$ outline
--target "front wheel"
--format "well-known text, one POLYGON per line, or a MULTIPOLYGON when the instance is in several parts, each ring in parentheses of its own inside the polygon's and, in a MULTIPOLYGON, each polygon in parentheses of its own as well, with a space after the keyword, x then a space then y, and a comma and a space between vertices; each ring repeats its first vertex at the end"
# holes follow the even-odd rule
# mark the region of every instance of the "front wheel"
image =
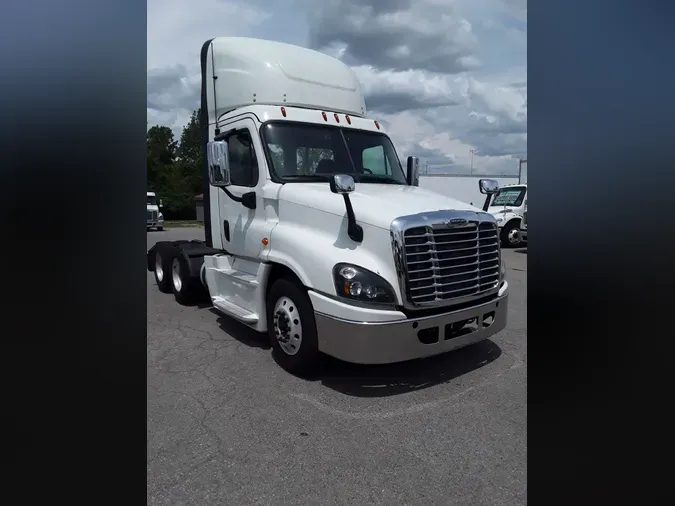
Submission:
POLYGON ((520 246, 522 243, 522 237, 520 233, 520 224, 518 221, 514 221, 502 228, 501 236, 501 240, 503 247, 507 247, 514 248, 520 246))
POLYGON ((305 289, 299 283, 287 278, 282 278, 275 281, 268 292, 266 304, 268 334, 275 358, 281 367, 295 374, 307 374, 313 372, 318 365, 321 357, 318 348, 318 340, 313 308, 305 289))

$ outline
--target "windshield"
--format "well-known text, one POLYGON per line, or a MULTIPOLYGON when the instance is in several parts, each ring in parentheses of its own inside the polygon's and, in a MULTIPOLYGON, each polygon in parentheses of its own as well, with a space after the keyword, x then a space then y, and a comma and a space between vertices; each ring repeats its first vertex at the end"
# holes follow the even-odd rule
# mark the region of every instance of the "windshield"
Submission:
POLYGON ((352 175, 357 182, 368 183, 407 184, 404 172, 391 142, 385 134, 328 126, 275 122, 264 126, 261 133, 269 158, 271 171, 284 182, 317 181, 326 180, 331 174, 344 173, 352 175))
POLYGON ((155 196, 147 196, 147 205, 155 206, 157 205, 157 201, 155 196))
POLYGON ((491 205, 494 206, 507 206, 520 207, 524 199, 526 192, 526 188, 522 187, 517 188, 503 188, 498 191, 491 205))

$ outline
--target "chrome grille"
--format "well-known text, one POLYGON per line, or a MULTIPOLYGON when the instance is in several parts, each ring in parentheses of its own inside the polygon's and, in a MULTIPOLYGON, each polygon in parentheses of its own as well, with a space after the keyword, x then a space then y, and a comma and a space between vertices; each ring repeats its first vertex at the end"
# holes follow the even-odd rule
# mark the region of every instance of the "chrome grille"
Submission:
POLYGON ((147 221, 157 221, 158 216, 158 212, 154 210, 147 210, 147 221))
POLYGON ((438 224, 408 228, 403 233, 405 272, 408 297, 413 304, 417 306, 446 304, 456 300, 479 296, 498 288, 500 277, 500 253, 497 224, 491 221, 465 221, 465 225, 459 226, 438 224))

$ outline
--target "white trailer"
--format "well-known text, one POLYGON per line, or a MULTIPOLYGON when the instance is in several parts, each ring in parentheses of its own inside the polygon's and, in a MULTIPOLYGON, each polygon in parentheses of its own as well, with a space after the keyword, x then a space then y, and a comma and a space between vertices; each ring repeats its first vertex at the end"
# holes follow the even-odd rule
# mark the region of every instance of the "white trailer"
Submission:
MULTIPOLYGON (((409 156, 404 170, 388 135, 376 119, 368 119, 363 95, 354 72, 337 59, 303 48, 275 42, 244 38, 218 38, 207 41, 201 51, 202 84, 201 125, 205 157, 204 178, 205 242, 159 242, 148 251, 147 262, 161 291, 174 294, 178 303, 191 304, 204 286, 215 309, 267 335, 279 363, 288 370, 302 373, 317 366, 321 352, 351 362, 368 364, 397 362, 444 353, 485 339, 506 327, 508 292, 495 217, 466 203, 419 188, 419 160, 409 156)), ((491 195, 499 189, 495 181, 483 180, 483 192, 491 195)))
POLYGON ((510 184, 518 183, 518 175, 500 175, 478 176, 459 174, 420 174, 420 187, 480 208, 482 207, 485 200, 485 195, 481 194, 479 188, 479 182, 481 178, 489 177, 489 178, 497 181, 500 187, 510 184))

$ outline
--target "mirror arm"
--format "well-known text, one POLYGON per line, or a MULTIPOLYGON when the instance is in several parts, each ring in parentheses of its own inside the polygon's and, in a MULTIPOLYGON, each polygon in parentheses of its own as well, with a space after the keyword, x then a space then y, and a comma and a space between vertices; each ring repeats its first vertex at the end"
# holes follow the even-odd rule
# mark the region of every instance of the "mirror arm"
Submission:
POLYGON ((354 212, 349 195, 345 193, 341 195, 343 196, 347 213, 348 225, 347 229, 348 235, 352 240, 359 243, 363 241, 363 230, 361 226, 356 223, 355 213, 354 212))
POLYGON ((240 198, 230 192, 226 187, 221 187, 228 197, 234 201, 240 203, 245 207, 249 209, 256 209, 256 205, 255 192, 250 192, 244 193, 240 198))
POLYGON ((485 202, 483 206, 483 211, 487 211, 490 205, 491 197, 492 199, 492 194, 488 194, 487 193, 485 202))

